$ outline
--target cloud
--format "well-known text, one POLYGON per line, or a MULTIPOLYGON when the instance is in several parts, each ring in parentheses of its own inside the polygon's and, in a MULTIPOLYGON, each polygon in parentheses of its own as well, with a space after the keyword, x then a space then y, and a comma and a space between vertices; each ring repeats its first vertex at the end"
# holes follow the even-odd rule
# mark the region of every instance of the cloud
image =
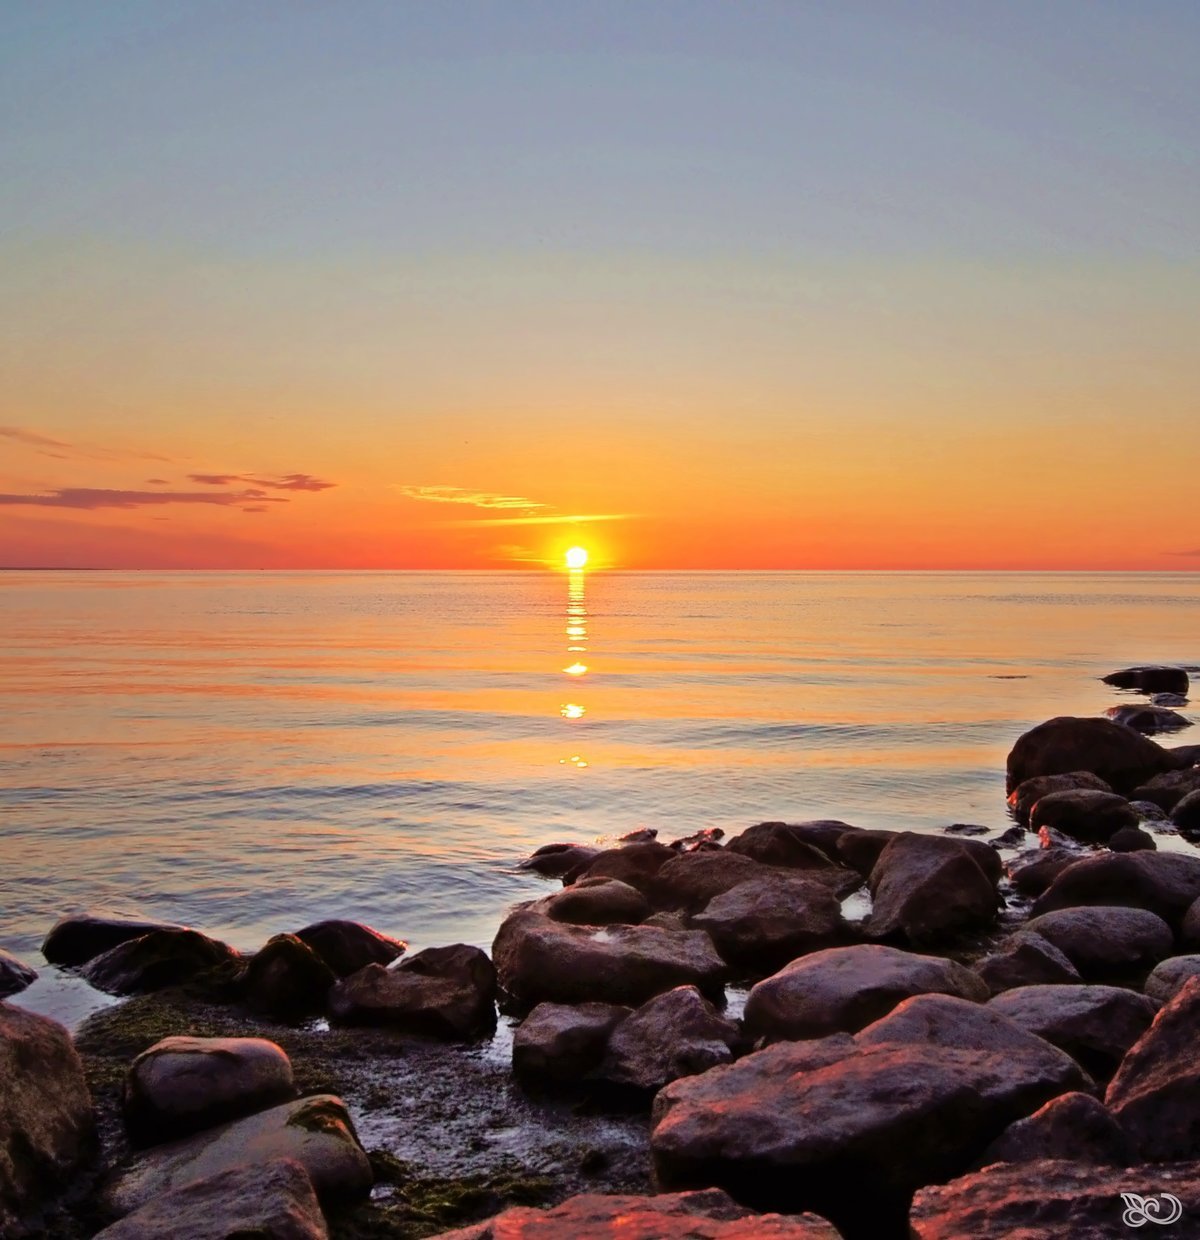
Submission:
POLYGON ((1200 548, 1181 551, 1171 551, 1165 552, 1165 554, 1177 557, 1191 558, 1200 557, 1200 548))
POLYGON ((147 484, 154 485, 169 485, 169 480, 160 478, 151 478, 146 480, 147 484))
POLYGON ((142 460, 170 462, 171 458, 158 454, 131 450, 106 448, 97 445, 76 443, 51 437, 26 428, 14 426, 0 426, 0 437, 22 444, 35 450, 38 454, 56 459, 81 459, 101 461, 142 460))
POLYGON ((466 505, 485 509, 528 510, 545 508, 546 504, 523 497, 484 492, 449 486, 422 486, 398 485, 396 490, 407 498, 427 502, 466 505))
POLYGON ((320 479, 306 473, 293 473, 266 478, 245 474, 197 474, 188 474, 188 480, 199 484, 219 487, 232 485, 236 483, 249 484, 256 487, 290 491, 318 492, 335 487, 336 483, 320 479))
POLYGON ((606 514, 551 514, 527 516, 473 519, 453 522, 449 524, 461 527, 481 527, 572 524, 619 521, 633 519, 639 514, 629 513, 608 513, 606 514))
POLYGON ((81 510, 92 510, 108 508, 125 509, 172 504, 196 504, 222 506, 240 506, 251 500, 258 504, 290 502, 282 497, 268 496, 256 491, 218 492, 145 491, 91 488, 65 488, 46 494, 0 494, 0 506, 29 506, 81 510))

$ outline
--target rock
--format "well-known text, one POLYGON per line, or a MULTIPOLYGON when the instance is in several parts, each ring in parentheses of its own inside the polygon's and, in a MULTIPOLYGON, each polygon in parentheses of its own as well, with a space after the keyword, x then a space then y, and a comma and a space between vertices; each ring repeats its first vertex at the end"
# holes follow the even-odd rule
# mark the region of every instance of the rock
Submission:
POLYGON ((1180 924, 1179 939, 1181 946, 1187 949, 1200 951, 1200 898, 1198 898, 1188 909, 1180 924))
POLYGON ((1036 803, 1045 796, 1062 791, 1089 790, 1111 793, 1112 789, 1105 781, 1088 771, 1075 771, 1068 773, 1038 776, 1023 781, 1008 794, 1008 804, 1011 811, 1021 824, 1028 825, 1030 813, 1036 803))
MULTIPOLYGON (((668 909, 681 909, 693 913, 701 911, 716 897, 749 879, 766 878, 773 876, 794 877, 798 871, 793 868, 765 866, 747 856, 720 850, 679 855, 663 866, 656 876, 652 898, 658 906, 668 909)), ((860 886, 860 878, 851 871, 827 861, 822 856, 822 864, 799 870, 809 882, 822 884, 839 897, 860 886)))
POLYGON ((1171 709, 1151 705, 1139 706, 1126 705, 1111 707, 1104 713, 1115 722, 1145 735, 1177 731, 1191 726, 1191 720, 1171 709))
POLYGON ((1187 706, 1190 702, 1187 696, 1176 693, 1156 693, 1151 698, 1152 706, 1170 708, 1187 706))
POLYGON ((1131 807, 1137 811, 1140 819, 1144 822, 1162 823, 1168 821, 1168 815, 1154 802, 1143 800, 1130 800, 1131 807))
POLYGON ((694 986, 682 986, 654 997, 614 1028, 608 1041, 607 1052, 598 1074, 607 1081, 645 1093, 654 1092, 675 1079, 702 1072, 733 1059, 740 1035, 736 1024, 723 1018, 694 986))
POLYGON ((600 850, 592 847, 559 843, 541 846, 529 857, 518 864, 518 869, 531 870, 545 877, 563 877, 570 871, 584 868, 599 855, 600 850))
POLYGON ((0 1234, 5 1234, 20 1216, 70 1185, 97 1150, 92 1103, 81 1063, 67 1031, 55 1022, 0 1001, 0 1234))
POLYGON ((652 910, 646 897, 634 887, 615 879, 598 877, 582 879, 545 901, 545 914, 554 920, 585 925, 638 924, 650 915, 652 910))
POLYGON ((493 957, 502 986, 518 1004, 530 1006, 545 1001, 565 1003, 595 1001, 636 1005, 674 986, 694 984, 705 994, 721 999, 727 966, 717 953, 708 935, 701 931, 676 932, 645 926, 582 927, 556 922, 531 909, 519 909, 503 921, 493 946, 493 957))
POLYGON ((1118 986, 1076 985, 1034 985, 1009 990, 993 998, 988 1006, 1066 1052, 1098 1079, 1108 1079, 1127 1051, 1143 1034, 1154 1018, 1158 1004, 1144 996, 1118 986))
POLYGON ((1169 771, 1152 779, 1135 789, 1132 795, 1135 799, 1152 803, 1168 815, 1185 796, 1200 789, 1200 768, 1188 766, 1183 769, 1169 771))
POLYGON ((1115 832, 1108 841, 1108 846, 1111 851, 1116 852, 1157 851, 1157 846, 1152 836, 1135 827, 1126 827, 1115 832))
POLYGON ((496 1022, 497 981, 495 968, 485 952, 475 947, 461 944, 426 949, 388 968, 375 963, 338 982, 329 994, 330 1019, 342 1024, 390 1026, 405 1032, 451 1039, 466 1039, 491 1030, 496 1022))
POLYGON ((324 1012, 329 991, 336 981, 336 974, 311 947, 296 936, 283 934, 272 937, 249 961, 241 981, 241 989, 247 1004, 254 1011, 272 1017, 289 1020, 324 1012))
POLYGON ((1027 923, 1024 929, 1042 935, 1067 956, 1082 977, 1089 981, 1123 979, 1141 976, 1173 951, 1174 939, 1169 927, 1161 918, 1143 909, 1106 906, 1068 908, 1036 916, 1027 923))
POLYGON ((1030 812, 1030 826, 1036 830, 1047 826, 1087 843, 1106 843, 1115 832, 1125 828, 1137 828, 1140 818, 1125 799, 1117 794, 1084 789, 1048 793, 1037 801, 1030 812))
POLYGON ((1101 1165, 1123 1166, 1128 1161, 1130 1152, 1124 1131, 1109 1110, 1092 1095, 1081 1092, 1070 1092, 1053 1099, 1029 1117, 1015 1122, 990 1145, 980 1159, 982 1166, 997 1162, 1021 1163, 1049 1159, 1063 1159, 1101 1165))
POLYGON ((668 846, 678 852, 693 851, 693 850, 719 847, 719 842, 725 835, 723 828, 717 827, 701 828, 687 836, 671 840, 668 846))
POLYGON ((303 1098, 144 1152, 115 1174, 106 1189, 106 1204, 118 1216, 129 1214, 166 1193, 197 1180, 282 1159, 298 1162, 306 1170, 319 1199, 326 1205, 365 1197, 374 1179, 367 1159, 342 1101, 326 1094, 303 1098))
POLYGON ((1144 994, 1160 1004, 1168 1002, 1175 996, 1189 978, 1200 975, 1200 955, 1185 955, 1171 957, 1163 961, 1153 969, 1147 978, 1143 988, 1144 994))
POLYGON ((1038 896, 1048 888, 1059 873, 1082 858, 1081 853, 1063 848, 1038 849, 1034 854, 1022 854, 1011 861, 1007 870, 1015 889, 1026 896, 1038 896))
POLYGON ((883 851, 892 841, 898 833, 888 830, 863 829, 853 832, 848 832, 839 837, 836 844, 837 859, 855 872, 864 880, 869 876, 883 851))
POLYGON ((908 1203, 914 1188, 961 1172, 1012 1122, 1026 1115, 1079 1080, 1078 1068, 1048 1047, 1034 1051, 1020 1037, 1005 1041, 1003 1051, 939 1045, 934 1053, 919 1043, 862 1044, 844 1033, 814 1041, 778 1043, 725 1066, 671 1083, 657 1095, 653 1107, 651 1145, 658 1184, 668 1189, 704 1184, 727 1188, 756 1209, 812 1210, 827 1217, 849 1237, 903 1237, 908 1203))
POLYGON ((205 975, 237 965, 241 955, 225 944, 190 929, 156 929, 137 938, 127 940, 88 961, 80 970, 81 975, 97 989, 116 995, 126 995, 149 992, 201 979, 205 975))
POLYGON ((1090 1162, 1041 1160, 1016 1164, 1002 1162, 948 1183, 922 1188, 914 1196, 909 1222, 911 1240, 1063 1240, 1069 1236, 1089 1240, 1124 1240, 1134 1232, 1122 1219, 1127 1215, 1142 1225, 1148 1218, 1163 1217, 1172 1207, 1159 1194, 1171 1192, 1180 1200, 1183 1220, 1178 1227, 1162 1229, 1167 1237, 1198 1233, 1200 1221, 1200 1164, 1183 1164, 1173 1167, 1102 1168, 1090 1162), (1121 1196, 1134 1192, 1146 1195, 1142 1202, 1124 1203, 1121 1196))
POLYGON ((1200 1052, 1197 1047, 1196 1030, 1200 1023, 1200 978, 1191 978, 1159 1012, 1150 1027, 1129 1050, 1107 1090, 1105 1101, 1129 1136, 1137 1157, 1152 1162, 1192 1159, 1200 1148, 1200 1116, 1195 1103, 1200 1089, 1200 1052))
POLYGON ((990 833, 990 828, 977 824, 961 824, 955 823, 943 828, 944 833, 954 836, 967 837, 977 837, 986 835, 990 833))
POLYGON ((257 1038, 203 1038, 176 1035, 156 1043, 132 1062, 123 1086, 122 1105, 127 1129, 134 1142, 144 1145, 172 1140, 273 1106, 295 1097, 296 1091, 290 1062, 285 1052, 273 1042, 257 1038))
POLYGON ((97 912, 69 914, 60 919, 48 933, 42 945, 42 954, 49 963, 67 966, 81 965, 119 945, 157 930, 178 930, 184 928, 173 924, 154 921, 120 918, 97 912))
POLYGON ((1177 802, 1171 814, 1171 820, 1181 833, 1190 837, 1200 836, 1200 789, 1189 793, 1177 802))
POLYGON ((751 827, 731 839, 726 847, 731 852, 747 856, 763 864, 804 869, 821 868, 838 861, 837 842, 844 835, 859 829, 837 820, 820 820, 795 824, 779 822, 764 822, 751 827))
POLYGON ((257 1240, 328 1240, 327 1226, 309 1176, 300 1164, 289 1159, 232 1168, 203 1180, 185 1184, 149 1201, 145 1206, 97 1234, 96 1240, 232 1240, 241 1237, 253 1237, 257 1240))
POLYGON ((16 994, 27 988, 38 976, 37 971, 6 951, 0 948, 0 999, 16 994))
POLYGON ((1058 717, 1041 724, 1019 737, 1007 758, 1007 786, 1010 791, 1034 776, 1088 771, 1105 781, 1116 792, 1125 793, 1157 775, 1181 766, 1179 759, 1142 735, 1111 720, 1092 718, 1058 717))
POLYGON ((1200 895, 1200 857, 1180 853, 1143 851, 1129 854, 1103 854, 1082 858, 1061 871, 1034 904, 1034 914, 1086 905, 1108 905, 1142 909, 1156 914, 1172 926, 1178 926, 1189 907, 1200 895))
POLYGON ((711 900, 705 908, 691 919, 693 925, 709 934, 723 958, 731 964, 762 975, 803 954, 845 942, 849 935, 838 898, 824 885, 808 881, 803 872, 790 874, 772 870, 766 876, 747 879, 711 900))
POLYGON ((652 828, 642 827, 629 832, 619 837, 619 842, 624 844, 637 843, 643 843, 655 840, 658 834, 657 828, 652 828))
POLYGON ((665 863, 680 856, 675 850, 656 842, 644 842, 606 850, 597 854, 586 863, 564 874, 564 883, 568 885, 588 877, 604 877, 618 879, 649 896, 654 877, 665 863))
POLYGON ((905 998, 924 993, 943 993, 977 1001, 988 999, 988 988, 976 974, 953 961, 919 955, 884 946, 871 944, 829 949, 800 958, 750 989, 744 1020, 748 1035, 773 1040, 818 1038, 835 1032, 854 1032, 883 1017, 905 998))
POLYGON ((1019 931, 1004 942, 998 951, 987 957, 975 966, 977 972, 993 994, 1021 987, 1045 984, 1074 984, 1082 981, 1078 972, 1065 955, 1039 934, 1019 931))
POLYGON ((823 1219, 809 1213, 799 1215, 755 1214, 737 1205, 727 1194, 715 1188, 683 1193, 662 1193, 652 1196, 593 1194, 578 1195, 548 1210, 525 1207, 510 1208, 489 1221, 441 1234, 433 1240, 839 1240, 839 1233, 823 1219))
MULTIPOLYGON (((869 884, 873 897, 872 911, 867 923, 867 934, 876 939, 900 939, 915 946, 937 943, 962 933, 984 929, 994 922, 1000 905, 994 884, 962 842, 911 833, 899 833, 884 849, 870 875, 869 884)), ((1000 862, 993 849, 983 846, 995 863, 998 879, 1000 862)))
POLYGON ((1163 666, 1146 666, 1123 669, 1112 673, 1102 678, 1103 683, 1119 688, 1135 690, 1145 693, 1168 692, 1184 695, 1188 694, 1189 680, 1187 672, 1182 668, 1163 666))
POLYGON ((995 849, 1006 849, 1022 847, 1025 843, 1026 831, 1024 827, 1015 825, 1008 828, 995 838, 989 842, 995 849))
POLYGON ((1200 765, 1200 744, 1170 746, 1170 751, 1175 757, 1180 765, 1186 767, 1200 765))
POLYGON ((329 919, 308 925, 295 933, 295 937, 312 949, 338 978, 346 977, 373 963, 388 965, 407 950, 407 942, 384 935, 370 927, 358 922, 338 919, 329 919))
POLYGON ((611 1032, 633 1012, 629 1007, 600 1003, 585 1003, 577 1005, 542 1003, 536 1006, 515 1030, 513 1041, 513 1068, 517 1076, 528 1085, 538 1086, 546 1084, 565 1085, 577 1083, 592 1073, 602 1062, 611 1032))

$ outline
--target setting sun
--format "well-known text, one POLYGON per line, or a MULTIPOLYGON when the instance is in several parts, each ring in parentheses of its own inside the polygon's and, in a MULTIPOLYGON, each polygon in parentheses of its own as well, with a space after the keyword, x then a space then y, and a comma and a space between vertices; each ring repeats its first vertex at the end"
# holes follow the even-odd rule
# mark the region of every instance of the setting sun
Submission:
POLYGON ((584 568, 588 561, 588 552, 585 548, 578 546, 573 546, 565 552, 565 561, 568 568, 572 570, 579 570, 584 568))

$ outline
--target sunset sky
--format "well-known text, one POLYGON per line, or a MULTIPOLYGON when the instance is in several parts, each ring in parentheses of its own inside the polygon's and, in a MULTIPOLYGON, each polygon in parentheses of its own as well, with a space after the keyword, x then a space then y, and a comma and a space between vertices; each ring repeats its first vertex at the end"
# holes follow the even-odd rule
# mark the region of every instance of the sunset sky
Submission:
POLYGON ((1200 6, 1187 2, 802 2, 288 3, 50 0, 0 9, 0 566, 506 568, 558 563, 571 543, 589 547, 593 565, 629 568, 1200 568, 1200 150, 1200 6))

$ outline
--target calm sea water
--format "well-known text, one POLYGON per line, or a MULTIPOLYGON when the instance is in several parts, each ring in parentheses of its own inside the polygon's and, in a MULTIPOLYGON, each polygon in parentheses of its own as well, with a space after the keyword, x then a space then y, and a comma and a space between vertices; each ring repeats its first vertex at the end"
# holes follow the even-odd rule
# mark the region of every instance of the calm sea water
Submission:
POLYGON ((838 817, 861 825, 933 830, 956 821, 1005 827, 1003 759, 1018 733, 1054 713, 1096 714, 1118 699, 1097 677, 1128 662, 1200 660, 1200 575, 1083 575, 64 573, 0 573, 0 945, 34 960, 44 931, 66 909, 100 905, 187 922, 250 950, 271 935, 329 915, 357 918, 417 943, 489 941, 507 905, 546 889, 513 866, 534 847, 555 840, 597 841, 646 824, 667 838, 710 825, 733 831, 760 820, 838 817))

